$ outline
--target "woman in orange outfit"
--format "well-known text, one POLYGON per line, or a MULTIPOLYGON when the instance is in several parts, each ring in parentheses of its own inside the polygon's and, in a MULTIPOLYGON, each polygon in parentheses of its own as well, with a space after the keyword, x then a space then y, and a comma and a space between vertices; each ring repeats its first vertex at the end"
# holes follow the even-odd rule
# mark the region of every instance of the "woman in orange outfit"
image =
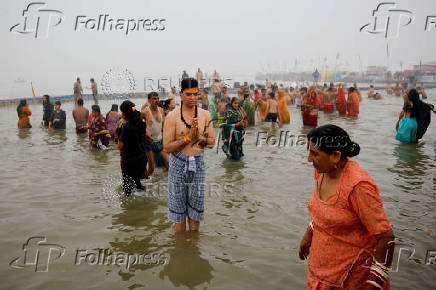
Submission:
POLYGON ((359 113, 359 96, 354 87, 350 87, 349 90, 348 98, 347 103, 347 107, 348 115, 351 116, 357 117, 359 113))
POLYGON ((278 105, 278 109, 279 119, 281 124, 289 124, 290 122, 290 114, 287 105, 287 101, 286 99, 284 90, 279 90, 278 92, 279 96, 278 105))
POLYGON ((313 129, 308 135, 309 161, 314 165, 315 188, 314 193, 308 205, 309 211, 312 221, 308 227, 300 245, 299 255, 302 260, 309 256, 307 289, 389 289, 389 272, 394 250, 394 236, 391 224, 386 216, 377 186, 372 178, 354 161, 348 159, 359 154, 360 148, 358 144, 351 141, 348 133, 338 126, 329 124, 313 129))
POLYGON ((19 129, 26 128, 30 128, 33 126, 31 126, 29 117, 31 114, 31 112, 29 108, 28 107, 27 101, 24 99, 22 99, 17 107, 17 113, 19 118, 18 123, 18 127, 19 129))

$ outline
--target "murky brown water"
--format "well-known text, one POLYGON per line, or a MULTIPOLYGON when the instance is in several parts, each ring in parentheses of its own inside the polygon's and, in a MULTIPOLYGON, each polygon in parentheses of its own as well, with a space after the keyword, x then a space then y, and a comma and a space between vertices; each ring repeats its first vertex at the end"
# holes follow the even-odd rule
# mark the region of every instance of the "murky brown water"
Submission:
MULTIPOLYGON (((86 136, 76 136, 71 115, 72 103, 65 103, 62 108, 67 111, 67 132, 48 132, 38 126, 42 113, 42 105, 31 105, 33 129, 17 131, 15 108, 0 108, 0 189, 0 257, 0 287, 5 289, 133 289, 141 287, 147 289, 172 289, 180 285, 184 289, 304 289, 306 282, 306 262, 301 262, 297 256, 298 245, 309 221, 306 205, 312 194, 314 185, 312 165, 307 162, 306 146, 273 147, 264 145, 256 148, 257 131, 269 128, 264 126, 249 129, 245 140, 245 159, 235 163, 226 159, 221 151, 217 154, 215 149, 206 152, 208 190, 205 205, 205 217, 199 236, 176 237, 171 224, 167 219, 167 200, 164 186, 158 186, 159 181, 165 185, 167 178, 160 168, 156 170, 150 190, 152 196, 140 192, 134 199, 120 198, 118 185, 120 178, 119 153, 112 144, 112 150, 103 152, 91 149, 86 136), (164 265, 133 265, 127 270, 123 266, 75 264, 77 250, 96 251, 108 248, 115 252, 159 254, 168 262, 164 265), (10 267, 9 263, 16 257, 23 257, 22 245, 31 236, 45 236, 48 242, 65 246, 65 255, 59 259, 51 258, 48 272, 35 272, 35 265, 19 269, 10 267)), ((361 146, 361 154, 355 159, 368 171, 378 184, 388 216, 393 224, 398 243, 394 266, 398 271, 391 274, 393 289, 434 289, 436 284, 436 265, 426 265, 426 253, 431 250, 436 251, 436 140, 434 116, 423 143, 415 146, 399 145, 394 139, 394 126, 403 101, 399 98, 389 97, 381 101, 363 101, 359 120, 320 115, 320 124, 331 122, 345 128, 361 146), (398 259, 400 248, 405 248, 398 259), (407 259, 413 249, 414 255, 407 259)), ((291 125, 281 128, 295 134, 306 134, 308 129, 303 129, 300 115, 295 107, 291 107, 291 125)), ((47 260, 46 248, 40 244, 40 263, 47 260)), ((109 110, 111 101, 102 101, 102 113, 109 110)), ((429 91, 430 102, 436 103, 436 91, 429 91)), ((145 100, 134 100, 141 105, 145 100)))

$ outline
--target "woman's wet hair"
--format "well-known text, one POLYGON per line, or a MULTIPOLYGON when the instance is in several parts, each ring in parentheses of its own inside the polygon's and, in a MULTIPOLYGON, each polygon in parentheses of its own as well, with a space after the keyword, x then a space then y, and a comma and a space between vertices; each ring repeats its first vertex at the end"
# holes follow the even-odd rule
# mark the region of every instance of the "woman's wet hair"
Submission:
POLYGON ((123 112, 127 120, 133 120, 140 119, 140 113, 137 109, 136 111, 136 107, 134 103, 128 100, 126 100, 120 105, 120 109, 122 113, 123 112))
POLYGON ((100 108, 99 105, 92 105, 91 109, 93 110, 91 111, 97 112, 95 113, 101 114, 100 108))
POLYGON ((328 154, 332 154, 333 152, 337 151, 341 152, 341 158, 349 157, 353 157, 358 155, 360 151, 360 146, 356 143, 351 140, 347 132, 343 129, 335 125, 331 124, 327 124, 313 129, 308 133, 307 137, 308 141, 313 143, 317 145, 320 150, 328 154))
POLYGON ((26 99, 21 99, 19 105, 17 107, 17 111, 18 117, 20 117, 22 110, 23 107, 26 106, 27 102, 26 99))
POLYGON ((145 133, 146 126, 145 122, 141 119, 140 114, 140 113, 136 108, 135 104, 129 100, 125 100, 120 106, 120 108, 121 112, 125 114, 124 115, 127 121, 126 127, 132 128, 139 133, 145 133))
POLYGON ((116 104, 112 104, 111 109, 111 111, 118 111, 118 105, 116 104))
POLYGON ((403 108, 404 112, 408 113, 412 113, 412 117, 413 115, 413 109, 411 105, 409 104, 405 104, 403 108))

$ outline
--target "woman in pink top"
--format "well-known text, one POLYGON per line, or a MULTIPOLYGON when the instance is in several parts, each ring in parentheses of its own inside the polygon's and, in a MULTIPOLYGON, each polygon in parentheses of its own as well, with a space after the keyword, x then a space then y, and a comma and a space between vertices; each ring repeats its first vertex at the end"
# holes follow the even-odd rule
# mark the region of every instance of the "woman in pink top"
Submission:
POLYGON ((312 221, 308 227, 301 243, 299 253, 300 259, 305 259, 309 256, 307 289, 389 289, 389 274, 394 248, 394 236, 391 225, 385 213, 377 186, 372 178, 354 161, 348 159, 359 154, 360 148, 358 144, 351 141, 349 135, 340 127, 328 124, 314 129, 308 135, 309 161, 314 164, 315 191, 308 205, 309 211, 312 221))
POLYGON ((121 116, 118 112, 118 106, 117 104, 113 104, 110 112, 107 113, 106 118, 107 128, 109 131, 112 140, 115 139, 115 135, 117 128, 118 121, 120 120, 121 116))

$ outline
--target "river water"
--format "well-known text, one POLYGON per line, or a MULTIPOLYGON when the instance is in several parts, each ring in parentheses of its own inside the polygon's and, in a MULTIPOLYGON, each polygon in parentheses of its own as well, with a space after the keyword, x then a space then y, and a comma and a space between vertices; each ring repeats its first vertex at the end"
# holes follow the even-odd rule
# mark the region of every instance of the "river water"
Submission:
MULTIPOLYGON (((216 154, 216 148, 206 151, 207 184, 205 206, 205 218, 198 235, 175 236, 173 226, 167 219, 166 175, 158 167, 144 192, 137 192, 134 198, 122 198, 120 186, 119 153, 114 145, 108 151, 98 151, 89 147, 87 136, 76 136, 71 115, 72 103, 65 103, 62 108, 67 111, 67 128, 65 132, 48 132, 38 126, 42 113, 42 105, 30 105, 32 129, 17 131, 16 126, 17 118, 15 108, 0 108, 0 161, 0 242, 0 277, 2 289, 172 289, 179 286, 183 289, 305 289, 307 262, 298 260, 298 247, 309 221, 309 215, 306 206, 314 190, 313 167, 307 160, 307 149, 292 136, 289 146, 272 146, 273 138, 256 146, 259 137, 280 136, 280 130, 272 132, 266 124, 248 129, 244 148, 245 156, 241 162, 228 161, 220 150, 216 154), (140 264, 123 265, 122 254, 119 262, 108 265, 94 259, 99 249, 107 249, 116 253, 146 254, 156 257, 140 264), (28 254, 24 262, 23 244, 33 236, 25 248, 28 254), (35 268, 35 253, 39 253, 38 268, 35 268), (9 265, 16 257, 20 260, 9 265)), ((379 101, 364 99, 358 120, 320 113, 319 124, 332 123, 344 127, 362 148, 360 155, 354 158, 377 181, 386 212, 393 225, 397 243, 392 275, 392 289, 436 289, 436 265, 425 264, 436 251, 436 147, 435 118, 421 144, 409 146, 397 144, 394 129, 403 98, 387 97, 379 101)), ((309 129, 302 127, 301 117, 297 109, 291 105, 291 124, 280 129, 295 136, 306 134, 309 129)), ((107 112, 114 101, 101 101, 102 112, 107 112)), ((436 103, 436 91, 429 90, 429 102, 436 103)), ((136 99, 137 105, 142 105, 145 99, 136 99)))

